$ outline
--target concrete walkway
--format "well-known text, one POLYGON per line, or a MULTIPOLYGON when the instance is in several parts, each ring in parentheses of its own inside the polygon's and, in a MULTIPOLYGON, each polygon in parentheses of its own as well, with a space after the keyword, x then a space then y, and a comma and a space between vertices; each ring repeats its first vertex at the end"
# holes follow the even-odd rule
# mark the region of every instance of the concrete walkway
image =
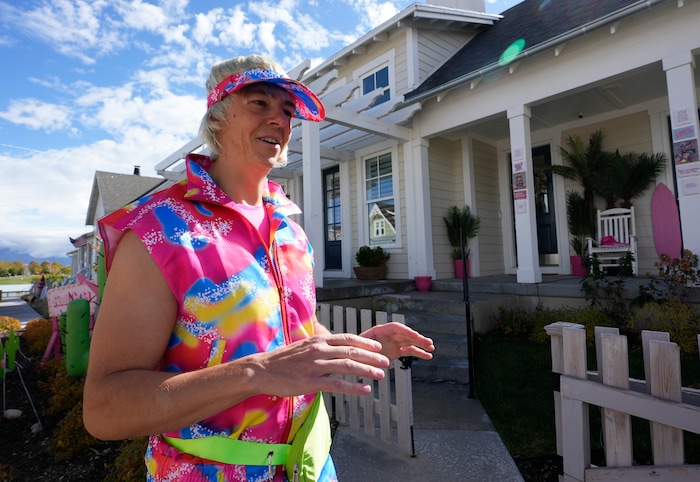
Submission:
POLYGON ((414 440, 416 456, 412 457, 377 441, 368 440, 363 434, 344 426, 337 428, 331 451, 340 480, 346 482, 380 481, 384 482, 435 481, 493 482, 524 481, 516 465, 478 400, 469 399, 468 386, 451 382, 421 382, 413 381, 414 411, 414 440))
POLYGON ((23 329, 31 319, 42 318, 42 315, 33 309, 29 304, 19 297, 10 295, 4 294, 0 303, 0 316, 8 316, 19 320, 23 329))

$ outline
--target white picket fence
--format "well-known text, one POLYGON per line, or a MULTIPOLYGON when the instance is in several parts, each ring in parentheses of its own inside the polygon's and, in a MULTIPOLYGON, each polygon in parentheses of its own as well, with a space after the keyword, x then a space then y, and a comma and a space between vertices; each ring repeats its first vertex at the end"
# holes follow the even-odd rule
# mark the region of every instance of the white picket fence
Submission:
POLYGON ((668 333, 648 331, 642 332, 642 338, 645 380, 629 378, 627 337, 619 335, 617 328, 595 327, 597 372, 587 370, 586 347, 586 334, 582 325, 558 322, 544 327, 550 337, 553 373, 559 375, 559 390, 554 390, 557 452, 563 459, 563 474, 558 479, 565 482, 582 481, 617 482, 674 481, 700 481, 700 465, 684 465, 683 431, 700 433, 700 390, 681 387, 680 350, 677 344, 670 342, 668 333), (654 466, 633 466, 631 416, 648 420, 650 425, 654 466), (590 449, 589 404, 601 407, 606 468, 591 466, 590 449))
MULTIPOLYGON (((326 405, 337 421, 359 431, 363 431, 366 436, 376 438, 387 444, 397 447, 408 454, 415 455, 413 435, 413 404, 410 367, 402 368, 402 363, 397 359, 385 371, 386 375, 383 380, 376 382, 369 381, 373 386, 373 393, 366 396, 354 396, 336 393, 324 393, 326 405)), ((352 307, 332 306, 325 304, 318 304, 317 315, 319 322, 334 333, 347 333, 358 334, 370 328, 375 324, 383 324, 389 321, 388 313, 379 311, 373 312, 367 309, 358 310, 352 307)), ((404 317, 400 314, 393 314, 391 321, 404 323, 404 317)))

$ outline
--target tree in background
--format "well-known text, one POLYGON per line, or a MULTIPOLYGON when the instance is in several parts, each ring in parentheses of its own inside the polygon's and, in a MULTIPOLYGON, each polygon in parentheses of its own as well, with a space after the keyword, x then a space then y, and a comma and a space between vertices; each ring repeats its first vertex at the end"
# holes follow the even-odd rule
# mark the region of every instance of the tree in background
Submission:
POLYGON ((36 261, 31 261, 28 265, 20 261, 0 261, 0 277, 23 276, 31 275, 34 276, 39 276, 43 275, 50 276, 57 278, 63 278, 71 274, 70 266, 64 265, 57 261, 52 262, 46 261, 39 263, 36 261))

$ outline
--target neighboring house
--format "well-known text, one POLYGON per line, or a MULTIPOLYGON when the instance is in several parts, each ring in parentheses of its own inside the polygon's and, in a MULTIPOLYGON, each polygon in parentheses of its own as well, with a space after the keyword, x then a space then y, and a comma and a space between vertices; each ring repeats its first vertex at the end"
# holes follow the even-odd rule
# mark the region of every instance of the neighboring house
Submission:
POLYGON ((86 220, 86 225, 93 226, 93 231, 71 240, 76 250, 67 254, 71 257, 71 273, 76 274, 82 274, 92 280, 96 280, 96 268, 99 244, 96 240, 97 220, 128 204, 146 194, 173 184, 161 178, 141 176, 139 167, 135 166, 133 175, 96 171, 94 178, 86 220))
MULTIPOLYGON (((569 135, 579 134, 586 140, 595 129, 605 129, 607 150, 668 153, 668 166, 656 182, 665 182, 678 197, 684 246, 700 254, 700 225, 695 218, 700 209, 700 163, 673 165, 673 140, 698 143, 697 87, 700 76, 695 64, 700 51, 700 0, 644 0, 558 1, 526 0, 498 16, 484 13, 484 0, 431 0, 432 5, 415 3, 317 66, 302 65, 290 72, 320 94, 328 111, 325 123, 294 122, 288 166, 270 173, 304 212, 302 222, 315 250, 317 284, 323 287, 323 277, 350 278, 355 251, 362 245, 380 245, 391 253, 388 278, 405 279, 419 274, 451 279, 454 274, 443 218, 450 206, 468 204, 481 219, 480 235, 470 242, 472 276, 516 274, 519 283, 540 282, 543 274, 571 273, 564 193, 577 186, 556 176, 545 182, 533 175, 535 165, 562 164, 559 148, 569 135), (524 175, 523 189, 514 194, 512 173, 524 175)), ((657 258, 651 227, 650 190, 645 197, 635 200, 641 274, 651 271, 657 258)), ((156 166, 156 171, 170 181, 182 178, 182 159, 187 152, 200 148, 201 140, 195 139, 156 166)))
POLYGON ((98 244, 96 240, 94 232, 87 232, 74 239, 69 237, 69 239, 75 249, 66 254, 71 258, 71 274, 74 276, 79 274, 84 276, 89 279, 93 279, 94 271, 93 266, 96 262, 96 254, 95 249, 98 244))

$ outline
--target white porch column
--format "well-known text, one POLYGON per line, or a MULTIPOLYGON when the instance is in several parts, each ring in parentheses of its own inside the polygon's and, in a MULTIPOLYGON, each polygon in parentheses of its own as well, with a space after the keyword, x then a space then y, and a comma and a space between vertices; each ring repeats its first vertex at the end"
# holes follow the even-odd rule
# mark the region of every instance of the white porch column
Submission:
POLYGON ((325 254, 324 225, 322 191, 322 178, 320 156, 320 132, 319 123, 307 121, 302 121, 303 190, 304 206, 303 210, 304 228, 313 249, 315 262, 314 273, 314 282, 317 287, 323 287, 323 278, 325 254))
POLYGON ((408 275, 410 279, 418 275, 435 276, 433 249, 429 173, 428 147, 429 143, 427 139, 418 138, 404 144, 404 149, 406 184, 406 217, 408 268, 408 275))
POLYGON ((672 131, 673 153, 673 162, 676 173, 683 248, 691 250, 696 254, 700 253, 700 225, 697 221, 697 214, 700 210, 700 163, 698 146, 699 142, 698 109, 694 78, 694 66, 693 55, 689 50, 663 59, 663 67, 666 73, 672 131), (695 149, 694 157, 691 162, 677 162, 676 157, 687 145, 695 149))
POLYGON ((529 107, 524 105, 508 109, 507 114, 509 121, 512 164, 512 181, 511 186, 513 190, 516 239, 517 251, 517 283, 540 283, 542 278, 539 262, 534 189, 533 165, 530 132, 530 122, 531 112, 529 107))

